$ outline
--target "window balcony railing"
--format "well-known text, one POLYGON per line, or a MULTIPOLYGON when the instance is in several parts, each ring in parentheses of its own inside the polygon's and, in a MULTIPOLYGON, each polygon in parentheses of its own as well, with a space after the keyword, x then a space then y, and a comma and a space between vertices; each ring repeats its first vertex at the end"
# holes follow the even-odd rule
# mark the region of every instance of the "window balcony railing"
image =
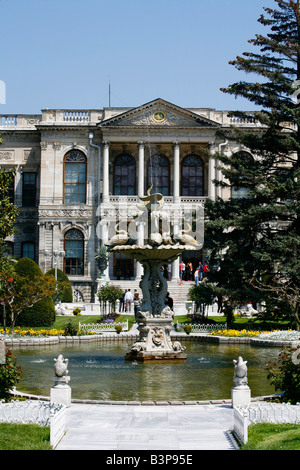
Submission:
POLYGON ((39 124, 41 120, 41 115, 0 115, 0 128, 26 128, 35 127, 35 125, 39 124))
MULTIPOLYGON (((110 195, 109 198, 109 204, 117 204, 124 203, 129 204, 138 203, 140 198, 136 195, 129 196, 125 195, 110 195)), ((207 198, 207 196, 199 196, 201 197, 193 196, 180 196, 180 203, 183 204, 204 204, 207 198)), ((174 202, 174 197, 172 196, 165 196, 163 201, 167 204, 173 204, 174 202)))

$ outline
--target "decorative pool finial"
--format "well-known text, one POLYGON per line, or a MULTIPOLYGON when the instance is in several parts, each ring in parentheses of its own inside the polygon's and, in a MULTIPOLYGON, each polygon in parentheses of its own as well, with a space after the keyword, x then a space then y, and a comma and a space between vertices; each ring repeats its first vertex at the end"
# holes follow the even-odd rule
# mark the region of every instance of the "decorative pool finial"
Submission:
POLYGON ((62 355, 60 354, 57 359, 54 359, 54 369, 55 375, 56 377, 60 377, 67 376, 68 372, 67 368, 68 366, 68 359, 64 359, 62 355))
POLYGON ((233 360, 234 366, 234 383, 237 385, 247 384, 247 361, 244 361, 242 357, 240 355, 237 360, 233 360))

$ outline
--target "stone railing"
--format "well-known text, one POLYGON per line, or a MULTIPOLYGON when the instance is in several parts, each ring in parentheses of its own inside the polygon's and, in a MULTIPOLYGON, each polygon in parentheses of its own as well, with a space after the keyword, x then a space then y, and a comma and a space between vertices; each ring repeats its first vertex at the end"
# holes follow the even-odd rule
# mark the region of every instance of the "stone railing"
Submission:
POLYGON ((183 323, 179 323, 177 320, 176 328, 178 332, 180 332, 184 331, 184 326, 187 325, 191 325, 192 327, 192 333, 210 333, 214 331, 225 330, 227 329, 227 323, 223 324, 203 324, 183 323))
POLYGON ((300 405, 291 405, 288 403, 273 403, 261 402, 263 403, 252 404, 245 406, 234 406, 234 432, 241 444, 246 444, 248 441, 248 427, 250 424, 261 423, 272 423, 276 424, 285 423, 300 424, 300 405))
POLYGON ((22 128, 26 128, 35 127, 35 125, 39 124, 41 120, 41 115, 0 115, 0 127, 3 128, 17 128, 15 127, 22 128))
POLYGON ((0 423, 34 424, 41 426, 50 426, 50 445, 55 447, 64 435, 66 427, 66 420, 65 418, 66 406, 60 404, 31 400, 22 401, 14 400, 8 403, 4 403, 4 401, 0 401, 0 423))

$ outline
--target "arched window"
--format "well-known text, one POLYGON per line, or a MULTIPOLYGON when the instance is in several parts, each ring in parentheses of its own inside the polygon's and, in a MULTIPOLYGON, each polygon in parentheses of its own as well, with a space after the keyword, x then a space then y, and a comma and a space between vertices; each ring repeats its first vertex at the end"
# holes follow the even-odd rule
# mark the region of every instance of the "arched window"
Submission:
POLYGON ((195 155, 189 155, 184 158, 182 164, 181 190, 182 196, 203 196, 203 164, 202 160, 199 156, 195 155))
POLYGON ((115 189, 113 190, 115 195, 132 195, 136 194, 136 166, 135 159, 131 155, 125 154, 117 156, 114 162, 114 180, 113 184, 115 189))
POLYGON ((65 238, 65 273, 69 275, 84 275, 84 239, 83 235, 80 230, 75 229, 71 229, 66 233, 65 238))
POLYGON ((76 150, 72 150, 66 154, 64 160, 64 203, 69 203, 73 204, 86 202, 86 158, 84 154, 80 151, 76 150))
POLYGON ((170 176, 169 178, 170 170, 169 159, 162 155, 156 154, 158 155, 151 156, 148 163, 148 189, 153 182, 153 188, 152 193, 157 192, 161 193, 164 196, 168 196, 170 187, 170 176))

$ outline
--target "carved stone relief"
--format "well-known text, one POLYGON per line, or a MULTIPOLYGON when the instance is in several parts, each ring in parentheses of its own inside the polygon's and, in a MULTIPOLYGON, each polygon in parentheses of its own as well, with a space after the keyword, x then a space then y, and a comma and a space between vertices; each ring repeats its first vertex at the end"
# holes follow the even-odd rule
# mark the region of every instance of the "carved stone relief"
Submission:
POLYGON ((13 160, 14 160, 14 150, 7 150, 5 151, 0 151, 0 160, 4 161, 13 160))

